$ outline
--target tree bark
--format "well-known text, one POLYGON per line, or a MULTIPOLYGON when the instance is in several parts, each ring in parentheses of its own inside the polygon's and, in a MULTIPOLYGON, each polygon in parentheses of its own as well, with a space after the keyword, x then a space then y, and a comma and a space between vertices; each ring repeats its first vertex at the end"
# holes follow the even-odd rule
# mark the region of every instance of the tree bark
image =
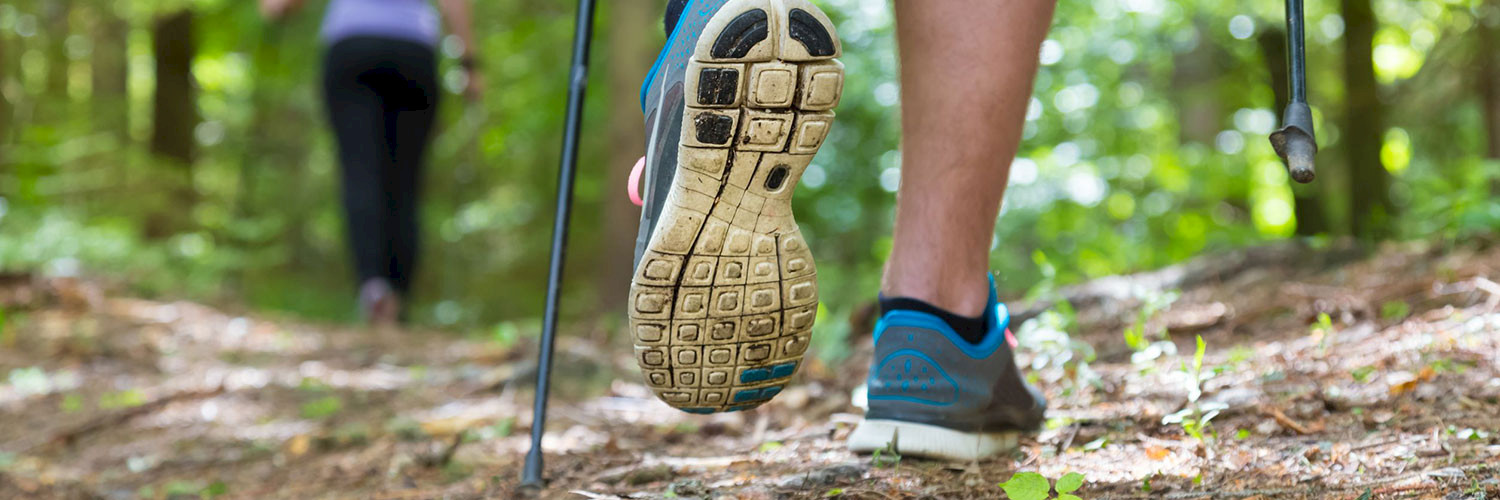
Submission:
MULTIPOLYGON (((11 138, 11 125, 14 113, 14 106, 8 99, 3 89, 9 86, 9 82, 17 73, 18 66, 14 63, 15 58, 10 55, 16 40, 10 31, 0 30, 0 143, 7 144, 15 143, 11 138)), ((0 149, 0 164, 9 164, 3 153, 4 149, 0 149)))
POLYGON ((1349 167, 1350 218, 1352 234, 1363 239, 1373 239, 1389 234, 1389 223, 1394 213, 1389 196, 1390 177, 1380 158, 1384 127, 1384 105, 1379 98, 1373 65, 1373 37, 1378 24, 1371 6, 1371 0, 1341 0, 1343 16, 1346 24, 1344 66, 1346 93, 1346 109, 1343 117, 1342 136, 1349 167))
POLYGON ((158 18, 153 25, 153 52, 155 56, 155 82, 150 149, 158 158, 171 163, 165 167, 172 173, 166 186, 168 205, 149 218, 147 225, 147 235, 151 237, 167 236, 183 229, 195 197, 192 182, 192 166, 196 152, 193 132, 199 121, 195 100, 196 95, 191 66, 195 50, 193 31, 193 14, 191 10, 182 10, 158 18))
POLYGON ((70 33, 69 19, 70 3, 66 0, 48 0, 44 5, 43 10, 46 28, 46 43, 45 50, 47 67, 45 90, 49 99, 60 99, 55 102, 63 102, 67 99, 69 58, 66 46, 66 41, 70 33))
MULTIPOLYGON (((1269 73, 1274 94, 1274 104, 1273 111, 1279 116, 1289 102, 1289 82, 1288 57, 1284 30, 1275 28, 1262 31, 1257 38, 1269 73)), ((1318 197, 1322 183, 1307 185, 1292 182, 1292 189, 1294 201, 1295 234, 1302 236, 1310 236, 1328 232, 1329 228, 1325 212, 1318 197)))
POLYGON ((94 38, 91 61, 91 91, 93 123, 98 131, 110 133, 118 139, 124 139, 129 136, 127 83, 128 79, 128 57, 127 50, 129 25, 118 15, 111 3, 105 3, 98 10, 93 32, 94 38))
MULTIPOLYGON (((1480 15, 1476 23, 1479 44, 1474 53, 1478 60, 1474 66, 1479 72, 1479 76, 1476 80, 1477 89, 1482 98, 1483 113, 1486 130, 1487 147, 1486 158, 1500 159, 1500 53, 1494 49, 1500 41, 1500 0, 1486 0, 1485 8, 1477 9, 1480 15)), ((1492 185, 1491 194, 1500 194, 1500 185, 1492 185)))
POLYGON ((653 60, 651 28, 660 25, 652 20, 663 2, 652 0, 619 0, 611 4, 612 13, 609 36, 609 50, 610 153, 606 165, 607 190, 602 204, 605 232, 601 247, 603 251, 598 280, 600 311, 617 311, 626 300, 632 269, 634 246, 639 220, 639 209, 630 203, 623 191, 630 168, 643 154, 645 139, 638 91, 644 77, 643 68, 647 68, 653 60))

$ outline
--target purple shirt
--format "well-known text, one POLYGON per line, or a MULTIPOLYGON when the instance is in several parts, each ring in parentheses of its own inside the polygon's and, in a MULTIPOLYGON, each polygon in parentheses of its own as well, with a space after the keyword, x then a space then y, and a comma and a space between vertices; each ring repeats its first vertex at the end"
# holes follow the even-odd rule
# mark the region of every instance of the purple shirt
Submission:
POLYGON ((328 6, 322 23, 321 36, 325 44, 330 45, 347 38, 357 36, 370 36, 412 41, 436 48, 440 35, 438 14, 426 0, 332 0, 328 6))

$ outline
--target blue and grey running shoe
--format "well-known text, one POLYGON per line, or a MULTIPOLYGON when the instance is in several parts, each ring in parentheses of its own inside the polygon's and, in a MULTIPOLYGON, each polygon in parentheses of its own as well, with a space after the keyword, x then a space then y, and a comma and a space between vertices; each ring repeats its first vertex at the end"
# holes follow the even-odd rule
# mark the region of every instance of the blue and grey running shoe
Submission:
POLYGON ((875 353, 867 382, 868 412, 848 440, 848 447, 855 452, 895 449, 899 454, 959 461, 975 460, 1014 449, 1020 433, 1035 430, 1041 425, 1046 404, 1044 396, 1023 379, 1013 359, 1012 346, 1007 340, 1008 309, 998 301, 992 282, 986 312, 988 335, 976 345, 960 337, 945 321, 929 313, 905 310, 888 311, 879 321, 874 330, 875 353))
POLYGON ((808 344, 817 304, 816 276, 811 254, 792 215, 790 200, 795 185, 828 134, 844 82, 839 40, 828 17, 806 0, 695 0, 688 3, 643 88, 642 98, 649 134, 644 169, 646 190, 629 305, 630 324, 638 362, 651 389, 668 404, 689 412, 706 413, 751 409, 778 394, 798 368, 808 344))

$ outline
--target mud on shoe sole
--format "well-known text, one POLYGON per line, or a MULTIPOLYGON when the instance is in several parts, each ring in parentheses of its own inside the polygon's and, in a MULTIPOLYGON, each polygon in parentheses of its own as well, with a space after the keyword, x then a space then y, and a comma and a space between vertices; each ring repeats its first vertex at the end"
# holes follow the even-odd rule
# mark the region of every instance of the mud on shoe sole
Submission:
POLYGON ((793 217, 790 202, 794 187, 829 131, 842 90, 843 76, 839 43, 829 18, 806 0, 731 0, 710 19, 687 67, 682 136, 678 151, 678 168, 663 211, 633 277, 628 311, 636 358, 651 389, 666 403, 693 414, 744 410, 758 406, 778 394, 797 369, 808 346, 818 300, 813 258, 793 217))

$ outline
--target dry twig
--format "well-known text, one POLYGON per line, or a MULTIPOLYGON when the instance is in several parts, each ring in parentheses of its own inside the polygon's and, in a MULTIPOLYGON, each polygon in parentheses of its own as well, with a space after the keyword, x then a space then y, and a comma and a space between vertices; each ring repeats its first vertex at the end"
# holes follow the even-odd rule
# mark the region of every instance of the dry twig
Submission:
POLYGON ((1271 407, 1266 407, 1264 413, 1276 421, 1283 426, 1291 429, 1299 434, 1306 435, 1315 433, 1310 429, 1293 420, 1278 409, 1271 407))
POLYGON ((163 396, 140 405, 116 411, 96 418, 53 435, 50 439, 33 447, 34 448, 51 444, 70 446, 83 437, 129 421, 137 417, 152 413, 174 402, 214 397, 225 392, 226 388, 222 385, 212 389, 181 391, 163 396))

